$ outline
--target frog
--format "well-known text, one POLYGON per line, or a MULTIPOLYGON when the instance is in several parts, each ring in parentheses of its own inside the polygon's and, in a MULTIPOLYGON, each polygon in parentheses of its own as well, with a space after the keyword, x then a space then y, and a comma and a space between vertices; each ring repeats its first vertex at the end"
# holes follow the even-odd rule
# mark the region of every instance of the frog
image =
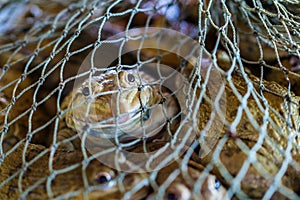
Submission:
POLYGON ((54 154, 51 149, 41 145, 23 142, 19 144, 17 148, 10 154, 9 154, 1 164, 0 171, 1 172, 0 179, 1 184, 0 189, 0 199, 14 199, 22 197, 28 199, 50 199, 54 198, 69 199, 81 199, 85 198, 92 199, 121 199, 128 192, 127 199, 143 199, 149 192, 149 187, 147 184, 147 173, 128 173, 120 172, 102 163, 95 157, 84 158, 82 151, 74 151, 70 152, 57 150, 54 154), (144 184, 144 186, 134 192, 129 191, 139 184, 144 184), (27 164, 22 162, 23 155, 27 164), (21 179, 21 188, 17 183, 21 179), (51 163, 51 171, 48 165, 51 163), (53 156, 50 161, 51 154, 53 156))
MULTIPOLYGON (((185 160, 186 153, 189 149, 189 146, 184 146, 181 150, 181 152, 170 159, 169 157, 177 147, 172 146, 171 142, 155 139, 144 144, 138 144, 124 149, 123 153, 126 158, 126 160, 138 167, 138 169, 149 174, 150 192, 145 199, 206 199, 211 200, 224 199, 228 199, 226 189, 212 172, 206 171, 205 167, 197 162, 197 155, 194 153, 191 154, 189 159, 185 160), (194 186, 200 176, 204 176, 202 182, 200 180, 198 186, 194 188, 194 186), (173 180, 169 183, 165 183, 167 179, 173 180), (161 195, 161 188, 166 188, 161 195), (151 155, 151 161, 149 164, 148 162, 151 155), (170 162, 164 162, 167 158, 170 162)), ((110 155, 106 157, 109 159, 110 155)))
POLYGON ((197 188, 194 186, 197 186, 197 179, 200 183, 199 179, 199 177, 203 175, 205 167, 195 162, 191 161, 187 163, 183 163, 183 160, 178 159, 171 164, 159 170, 157 174, 155 182, 157 185, 152 193, 146 198, 147 200, 160 199, 167 199, 165 200, 174 199, 183 200, 187 199, 194 200, 199 199, 216 200, 220 199, 228 200, 227 190, 221 183, 216 176, 210 173, 205 174, 203 182, 201 182, 201 187, 197 188), (162 195, 159 190, 163 188, 166 190, 162 190, 162 195), (183 169, 182 166, 186 166, 186 169, 183 169), (177 171, 178 173, 172 174, 177 171))
MULTIPOLYGON (((105 70, 99 74, 87 79, 81 83, 79 87, 75 87, 63 101, 61 105, 61 110, 68 110, 60 122, 59 129, 57 136, 57 141, 63 141, 79 133, 82 133, 87 126, 91 126, 87 135, 100 138, 99 140, 95 139, 99 145, 105 145, 106 142, 101 143, 101 137, 114 142, 116 138, 121 142, 125 142, 136 139, 145 138, 150 138, 156 135, 162 128, 169 118, 173 117, 178 111, 178 107, 174 106, 174 98, 167 98, 170 93, 166 90, 161 93, 159 85, 155 83, 155 79, 150 75, 137 69, 115 70, 105 70), (165 96, 166 102, 162 101, 165 96), (165 109, 167 113, 163 113, 165 109)), ((80 140, 77 138, 71 142, 63 143, 60 147, 71 150, 80 148, 80 140)))
MULTIPOLYGON (((225 53, 217 53, 217 64, 222 66, 215 67, 215 63, 212 64, 211 70, 211 74, 220 74, 222 78, 218 80, 211 75, 212 81, 207 83, 212 86, 206 92, 206 96, 195 111, 196 120, 193 123, 193 127, 197 126, 197 132, 199 143, 199 148, 193 148, 199 155, 197 162, 205 166, 216 162, 213 172, 226 187, 230 187, 230 180, 225 180, 224 175, 219 167, 222 163, 231 176, 236 177, 238 172, 235 169, 241 169, 240 163, 245 161, 243 155, 247 158, 247 153, 243 152, 246 148, 251 149, 259 140, 261 134, 266 134, 265 138, 255 154, 260 165, 273 177, 277 174, 284 160, 284 152, 287 147, 290 136, 293 142, 291 151, 293 160, 287 169, 282 179, 282 184, 299 195, 299 174, 300 170, 296 167, 299 163, 299 97, 281 85, 273 81, 267 81, 257 77, 249 71, 244 70, 234 65, 231 61, 229 56, 225 53), (217 102, 219 106, 217 114, 219 121, 212 117, 213 110, 216 114, 216 109, 213 103, 215 100, 209 94, 211 88, 225 98, 221 99, 217 102), (232 143, 226 142, 223 148, 220 143, 227 137, 233 138, 234 141, 239 141, 244 142, 244 149, 233 147, 232 143), (266 131, 259 132, 259 127, 263 125, 265 104, 269 105, 267 120, 266 131), (253 89, 248 98, 240 99, 250 91, 251 81, 253 89), (213 157, 214 152, 220 149, 221 147, 221 154, 217 157, 213 157), (237 114, 239 109, 246 110, 241 112, 241 115, 237 114), (231 153, 238 156, 224 156, 231 153), (211 122, 215 120, 215 124, 208 126, 211 122), (223 86, 224 90, 219 86, 220 82, 223 86), (250 112, 253 117, 248 117, 250 112), (237 117, 239 120, 234 121, 237 117), (236 127, 232 125, 236 123, 236 127)), ((261 199, 271 185, 270 178, 262 175, 262 171, 257 169, 251 164, 241 180, 241 189, 246 195, 239 193, 244 198, 256 198, 261 199)), ((199 69, 198 71, 205 71, 213 61, 209 55, 204 55, 200 64, 189 67, 184 66, 183 73, 188 75, 199 69)), ((196 97, 200 97, 201 87, 196 92, 196 97)), ((272 198, 279 196, 284 197, 277 191, 272 198)), ((167 65, 176 59, 167 59, 167 65)), ((151 55, 145 55, 145 57, 151 57, 154 53, 151 55)))
POLYGON ((277 69, 270 69, 265 71, 264 76, 265 80, 272 81, 276 82, 285 87, 288 88, 290 83, 290 89, 298 96, 300 96, 300 71, 299 58, 298 58, 294 56, 290 56, 286 58, 285 58, 280 61, 282 66, 286 69, 280 69, 279 64, 277 63, 273 66, 277 69), (286 75, 287 76, 289 80, 286 79, 286 75))
MULTIPOLYGON (((219 136, 219 140, 209 154, 202 156, 199 150, 200 163, 205 166, 212 162, 216 163, 213 172, 217 174, 222 183, 227 186, 231 184, 229 180, 225 180, 223 172, 218 166, 223 165, 233 177, 237 176, 244 162, 248 157, 248 149, 252 149, 257 143, 261 142, 255 153, 256 160, 264 171, 268 172, 270 176, 264 176, 262 171, 255 167, 254 164, 250 164, 245 174, 241 180, 241 189, 249 198, 262 198, 272 183, 272 179, 279 171, 285 157, 284 153, 289 141, 291 141, 291 155, 293 160, 281 178, 281 183, 298 194, 300 190, 298 185, 300 169, 292 165, 299 163, 299 119, 300 121, 299 106, 300 98, 284 87, 275 82, 262 80, 251 74, 243 74, 239 71, 233 72, 228 80, 224 82, 225 87, 224 92, 226 95, 226 110, 224 114, 225 121, 223 128, 213 131, 220 131, 219 136), (242 97, 246 95, 249 87, 249 82, 251 82, 255 90, 259 100, 255 99, 254 94, 250 94, 243 107, 241 101, 233 91, 232 87, 229 83, 229 81, 233 84, 236 90, 242 97), (262 109, 266 106, 261 102, 264 97, 264 103, 268 104, 268 117, 264 130, 259 131, 264 122, 264 114, 262 109), (238 109, 242 107, 250 112, 248 113, 244 110, 239 117, 240 118, 233 129, 232 125, 234 121, 238 116, 238 109), (221 148, 217 161, 212 156, 218 148, 221 148), (245 78, 246 76, 248 80, 248 84, 245 78), (265 137, 262 141, 260 137, 265 137), (252 118, 249 117, 251 112, 252 118), (224 142, 222 147, 221 141, 224 142), (285 122, 289 119, 289 123, 285 122)), ((203 130, 205 126, 205 113, 210 113, 212 108, 207 106, 208 102, 204 102, 199 111, 204 113, 202 118, 204 119, 203 125, 199 124, 199 129, 203 130)), ((273 197, 279 194, 276 192, 273 197)))
MULTIPOLYGON (((12 68, 5 70, 2 67, 0 70, 1 74, 0 83, 1 90, 0 91, 0 105, 1 113, 0 120, 1 135, 2 153, 6 152, 14 146, 18 142, 22 140, 29 140, 34 143, 40 144, 44 144, 48 143, 48 136, 50 135, 45 128, 39 128, 44 125, 48 119, 47 115, 44 109, 43 104, 33 107, 34 102, 33 97, 34 97, 35 87, 33 86, 34 82, 31 80, 30 75, 27 76, 19 71, 12 68), (31 110, 32 112, 31 119, 29 118, 31 110)), ((38 97, 36 97, 35 101, 39 101, 38 97)))

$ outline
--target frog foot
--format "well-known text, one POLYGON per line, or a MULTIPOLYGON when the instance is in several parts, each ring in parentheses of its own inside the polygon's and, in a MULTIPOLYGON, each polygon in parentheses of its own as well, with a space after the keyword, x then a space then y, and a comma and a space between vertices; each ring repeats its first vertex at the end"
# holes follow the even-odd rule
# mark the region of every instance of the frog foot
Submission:
POLYGON ((57 148, 60 150, 67 151, 73 151, 77 149, 74 144, 74 140, 78 140, 78 138, 71 140, 71 137, 74 137, 74 132, 71 130, 67 128, 63 129, 58 132, 57 142, 58 146, 57 148))

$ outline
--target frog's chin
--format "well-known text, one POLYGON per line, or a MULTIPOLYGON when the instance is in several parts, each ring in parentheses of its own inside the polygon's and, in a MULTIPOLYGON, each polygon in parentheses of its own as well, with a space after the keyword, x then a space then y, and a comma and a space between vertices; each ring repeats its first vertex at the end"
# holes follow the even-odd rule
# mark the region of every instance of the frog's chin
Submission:
POLYGON ((73 120, 77 131, 83 131, 83 128, 89 125, 91 132, 95 132, 104 133, 104 135, 111 135, 112 132, 117 133, 119 128, 120 129, 127 127, 131 127, 134 124, 138 123, 138 121, 140 121, 142 116, 140 111, 138 111, 133 113, 121 114, 117 119, 111 118, 97 122, 98 121, 92 121, 84 120, 74 117, 73 120))

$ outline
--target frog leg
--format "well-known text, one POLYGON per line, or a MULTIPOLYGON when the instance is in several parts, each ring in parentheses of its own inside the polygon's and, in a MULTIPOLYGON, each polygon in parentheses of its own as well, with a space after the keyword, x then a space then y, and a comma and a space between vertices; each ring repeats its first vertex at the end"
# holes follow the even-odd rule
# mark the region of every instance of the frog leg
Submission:
POLYGON ((58 149, 66 150, 68 151, 72 151, 76 150, 80 148, 80 140, 76 134, 73 130, 67 127, 60 129, 57 136, 57 142, 59 142, 60 143, 58 147, 58 149))
POLYGON ((18 124, 15 124, 13 128, 13 130, 9 130, 4 137, 3 144, 2 143, 3 147, 3 151, 6 152, 10 149, 14 147, 13 146, 19 142, 22 138, 20 138, 18 133, 20 130, 18 124))

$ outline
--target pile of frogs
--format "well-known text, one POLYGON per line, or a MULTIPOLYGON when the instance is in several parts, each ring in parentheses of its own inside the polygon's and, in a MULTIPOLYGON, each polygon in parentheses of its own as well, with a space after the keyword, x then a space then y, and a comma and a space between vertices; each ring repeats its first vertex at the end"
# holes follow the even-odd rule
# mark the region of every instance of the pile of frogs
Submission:
MULTIPOLYGON (((57 47, 51 37, 26 43, 17 50, 6 50, 16 40, 31 33, 26 25, 32 25, 32 18, 43 18, 51 12, 56 13, 66 7, 68 3, 48 8, 48 13, 33 5, 21 3, 7 9, 19 11, 14 13, 22 21, 6 20, 0 31, 1 36, 0 41, 3 46, 0 56, 1 71, 0 86, 0 125, 1 129, 0 148, 0 199, 167 199, 171 200, 188 199, 269 199, 300 199, 300 154, 299 150, 300 94, 299 59, 284 52, 274 55, 273 49, 268 45, 261 47, 264 52, 263 62, 259 67, 254 61, 260 59, 260 50, 255 48, 256 40, 249 35, 241 35, 239 47, 244 66, 237 62, 224 51, 225 47, 221 45, 214 51, 216 55, 202 57, 200 63, 191 66, 191 62, 182 62, 175 56, 159 57, 159 62, 171 66, 184 76, 191 87, 189 97, 194 96, 197 101, 193 102, 186 98, 186 104, 180 104, 180 96, 164 87, 150 74, 137 68, 128 68, 117 65, 105 69, 101 68, 97 73, 90 73, 74 87, 74 81, 77 77, 77 71, 85 55, 79 54, 64 60, 65 53, 62 49, 57 55, 52 54, 52 50, 57 47), (205 89, 207 83, 196 72, 211 73, 210 77, 214 78, 214 73, 219 72, 221 79, 209 81, 210 86, 216 86, 216 100, 212 101, 210 91, 205 89), (279 70, 271 70, 266 65, 274 65, 274 68, 286 67, 285 73, 279 70), (279 54, 282 64, 275 63, 279 54), (260 66, 265 73, 260 75, 260 66), (52 58, 45 64, 48 57, 52 58)), ((140 13, 140 18, 132 21, 135 26, 144 26, 143 20, 149 22, 148 26, 167 26, 192 35, 198 27, 188 20, 180 23, 166 20, 163 15, 154 15, 153 21, 147 20, 150 12, 140 13)), ((101 25, 96 23, 91 28, 82 31, 71 46, 61 47, 70 50, 83 48, 88 45, 87 38, 96 42, 97 31, 101 25)), ((103 36, 125 29, 128 18, 123 18, 119 21, 108 21, 104 27, 103 36)), ((187 18, 198 21, 198 10, 191 10, 187 18)), ((147 50, 141 53, 145 58, 153 57, 151 50, 147 50)), ((187 1, 186 9, 195 8, 193 1, 187 1)), ((239 30, 249 31, 244 24, 239 24, 239 30)), ((125 1, 125 6, 132 6, 134 1, 125 1)), ((115 7, 115 12, 121 12, 123 7, 115 7)), ((127 59, 130 63, 133 59, 129 54, 127 59)), ((58 28, 58 32, 64 31, 58 28)))

